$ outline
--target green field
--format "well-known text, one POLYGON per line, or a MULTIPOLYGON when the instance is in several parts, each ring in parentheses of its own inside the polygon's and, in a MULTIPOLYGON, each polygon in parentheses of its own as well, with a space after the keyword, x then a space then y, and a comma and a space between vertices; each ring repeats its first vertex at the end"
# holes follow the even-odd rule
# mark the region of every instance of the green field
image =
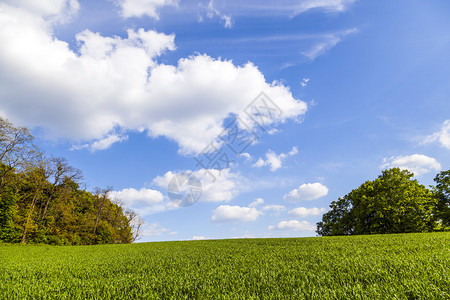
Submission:
POLYGON ((427 233, 423 234, 406 234, 315 238, 221 240, 147 243, 126 245, 77 246, 0 246, 0 294, 3 299, 221 299, 444 299, 450 299, 450 233, 427 233))

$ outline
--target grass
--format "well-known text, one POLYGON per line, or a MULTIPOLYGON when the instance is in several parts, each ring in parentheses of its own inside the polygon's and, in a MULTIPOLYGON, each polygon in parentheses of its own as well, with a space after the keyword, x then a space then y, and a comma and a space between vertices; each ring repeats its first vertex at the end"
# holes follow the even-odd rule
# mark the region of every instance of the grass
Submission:
POLYGON ((147 243, 127 245, 69 246, 0 246, 0 294, 3 299, 450 299, 450 233, 426 233, 422 234, 408 234, 314 238, 221 240, 147 243))

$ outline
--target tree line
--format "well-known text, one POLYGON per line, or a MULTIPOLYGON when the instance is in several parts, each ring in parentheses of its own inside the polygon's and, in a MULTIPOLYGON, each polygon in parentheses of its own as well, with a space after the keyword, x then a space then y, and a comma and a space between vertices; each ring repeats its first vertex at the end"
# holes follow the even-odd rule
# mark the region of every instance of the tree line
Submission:
POLYGON ((367 181, 346 195, 331 203, 329 211, 323 215, 321 222, 317 223, 317 233, 322 236, 370 234, 401 233, 441 231, 450 231, 450 170, 438 173, 434 179, 436 184, 429 189, 413 178, 414 174, 408 171, 397 168, 384 170, 379 177, 372 181, 367 181))
POLYGON ((33 143, 33 137, 27 128, 15 126, 7 120, 0 117, 0 242, 11 243, 39 243, 61 245, 86 245, 112 243, 131 243, 139 237, 143 221, 135 212, 125 209, 119 199, 111 199, 110 194, 112 187, 96 188, 91 192, 80 187, 83 178, 81 171, 69 165, 67 159, 59 157, 47 156, 33 143))

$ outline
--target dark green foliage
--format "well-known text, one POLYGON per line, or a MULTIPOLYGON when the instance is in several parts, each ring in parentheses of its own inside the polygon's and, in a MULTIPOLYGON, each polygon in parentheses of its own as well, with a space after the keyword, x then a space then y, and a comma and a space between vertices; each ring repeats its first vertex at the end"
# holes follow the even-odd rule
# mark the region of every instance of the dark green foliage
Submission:
POLYGON ((0 191, 0 241, 11 241, 14 239, 15 231, 13 219, 15 214, 16 205, 17 201, 20 197, 11 187, 3 187, 0 191))
POLYGON ((443 226, 448 229, 450 226, 450 170, 446 171, 443 171, 436 175, 434 179, 436 185, 433 189, 436 195, 438 200, 437 207, 437 212, 438 216, 442 222, 443 226))
POLYGON ((330 211, 324 215, 322 221, 317 224, 317 233, 324 236, 333 235, 372 234, 395 233, 422 232, 432 231, 438 228, 434 212, 437 201, 432 192, 412 178, 413 174, 405 170, 394 168, 385 171, 375 180, 366 182, 359 187, 337 201, 333 201, 330 207, 330 211))
POLYGON ((446 232, 433 233, 282 239, 257 239, 163 242, 122 245, 106 245, 75 247, 29 246, 0 246, 0 294, 3 299, 313 299, 450 299, 450 233, 446 232))

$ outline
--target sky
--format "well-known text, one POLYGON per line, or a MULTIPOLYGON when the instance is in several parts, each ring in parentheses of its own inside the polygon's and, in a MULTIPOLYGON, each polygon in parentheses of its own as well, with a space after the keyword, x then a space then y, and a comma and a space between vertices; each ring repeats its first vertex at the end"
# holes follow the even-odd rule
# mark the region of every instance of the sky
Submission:
POLYGON ((111 197, 121 201, 126 208, 136 211, 145 221, 140 242, 173 240, 315 236, 315 225, 332 202, 368 180, 374 180, 385 168, 396 167, 410 170, 421 184, 429 186, 438 172, 450 167, 450 1, 284 0, 280 1, 216 0, 0 0, 0 115, 14 123, 31 129, 37 145, 50 155, 66 157, 71 165, 84 172, 82 186, 89 190, 113 186, 111 197), (180 202, 176 195, 177 181, 182 195, 189 195, 191 202, 180 202), (195 185, 197 193, 190 193, 188 184, 195 185))

